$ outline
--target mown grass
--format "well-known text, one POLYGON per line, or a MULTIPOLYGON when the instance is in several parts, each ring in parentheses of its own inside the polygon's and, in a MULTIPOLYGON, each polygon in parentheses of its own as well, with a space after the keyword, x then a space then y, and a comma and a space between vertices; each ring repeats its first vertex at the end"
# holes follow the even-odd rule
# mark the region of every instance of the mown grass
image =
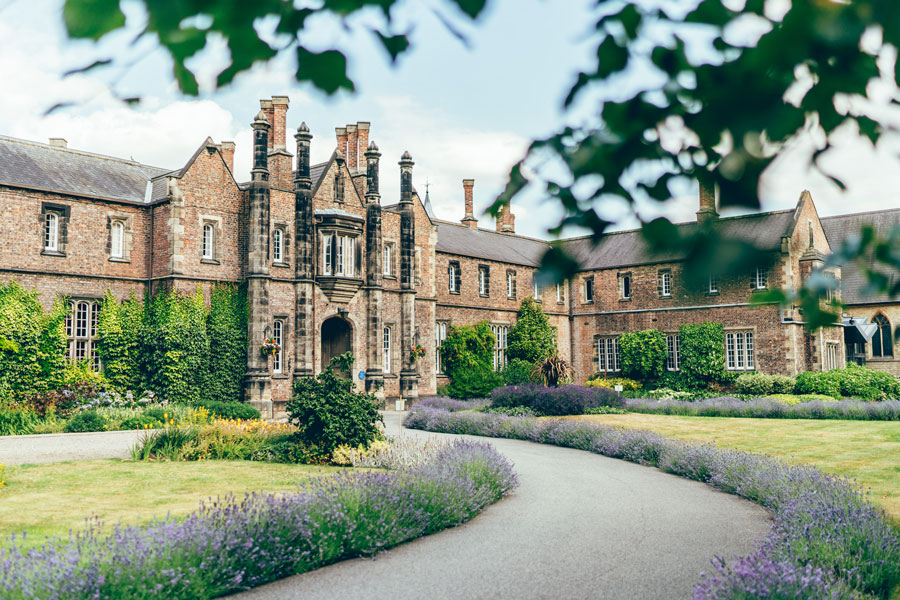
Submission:
POLYGON ((7 486, 0 488, 0 545, 7 546, 12 534, 28 533, 27 546, 37 546, 46 536, 65 535, 70 531, 84 528, 87 519, 96 518, 109 526, 121 521, 128 524, 141 524, 166 515, 182 516, 196 509, 202 499, 230 494, 240 496, 249 491, 290 491, 308 478, 334 472, 341 469, 314 466, 241 461, 166 462, 137 462, 112 459, 6 467, 7 486))
POLYGON ((827 420, 797 420, 717 417, 691 417, 629 413, 622 415, 595 415, 572 417, 610 425, 650 430, 678 439, 715 443, 720 446, 772 455, 786 460, 812 464, 827 472, 843 475, 853 479, 870 491, 871 500, 884 508, 900 528, 900 423, 890 422, 827 420))

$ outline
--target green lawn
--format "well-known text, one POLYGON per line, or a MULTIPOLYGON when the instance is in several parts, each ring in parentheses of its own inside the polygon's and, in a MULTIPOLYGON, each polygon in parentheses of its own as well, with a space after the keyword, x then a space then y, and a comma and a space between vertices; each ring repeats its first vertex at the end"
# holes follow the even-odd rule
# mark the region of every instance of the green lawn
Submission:
POLYGON ((47 535, 66 535, 70 529, 77 530, 84 527, 86 518, 96 517, 108 525, 120 522, 131 524, 143 523, 170 513, 174 516, 184 515, 196 509, 201 500, 231 493, 240 496, 249 491, 289 491, 308 477, 335 472, 338 468, 239 461, 161 462, 137 462, 118 460, 95 460, 89 461, 6 467, 7 486, 0 489, 0 543, 7 545, 10 534, 28 531, 29 546, 36 545, 47 535))
POLYGON ((900 527, 900 422, 833 420, 809 420, 671 416, 629 413, 622 415, 602 415, 573 417, 611 425, 650 430, 678 439, 713 442, 721 446, 767 454, 791 461, 810 463, 825 471, 853 478, 870 491, 871 500, 883 507, 900 527))

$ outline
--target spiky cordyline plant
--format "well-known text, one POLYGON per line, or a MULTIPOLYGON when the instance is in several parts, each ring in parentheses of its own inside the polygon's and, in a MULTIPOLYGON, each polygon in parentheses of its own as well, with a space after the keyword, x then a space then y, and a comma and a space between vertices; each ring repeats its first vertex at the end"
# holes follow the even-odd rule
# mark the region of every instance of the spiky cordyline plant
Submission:
POLYGON ((533 375, 540 377, 545 384, 552 387, 556 387, 560 381, 568 378, 570 373, 570 368, 567 362, 556 354, 548 357, 535 365, 533 375))

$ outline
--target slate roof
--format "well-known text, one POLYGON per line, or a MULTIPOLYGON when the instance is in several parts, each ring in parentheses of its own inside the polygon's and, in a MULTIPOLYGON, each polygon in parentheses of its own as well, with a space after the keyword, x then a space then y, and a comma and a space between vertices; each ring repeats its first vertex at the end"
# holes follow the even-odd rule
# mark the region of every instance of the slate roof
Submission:
POLYGON ((467 226, 446 221, 434 220, 438 230, 436 251, 489 260, 493 260, 529 266, 538 266, 541 258, 549 246, 548 242, 531 238, 498 233, 487 229, 471 229, 467 226))
MULTIPOLYGON (((880 238, 888 235, 892 227, 900 223, 900 209, 888 209, 884 210, 821 218, 822 225, 830 245, 835 248, 848 238, 859 233, 862 227, 866 225, 872 226, 880 238)), ((867 284, 866 280, 855 264, 843 265, 841 269, 842 291, 842 301, 847 304, 881 303, 893 301, 886 294, 866 295, 862 292, 867 284)))
MULTIPOLYGON (((652 254, 639 229, 617 232, 611 232, 604 235, 599 244, 594 245, 589 237, 573 238, 561 241, 566 252, 580 263, 582 270, 590 270, 623 267, 659 262, 677 261, 685 258, 683 254, 671 252, 652 254)), ((794 209, 778 211, 718 219, 713 226, 723 238, 745 240, 752 243, 760 249, 779 249, 782 237, 789 234, 793 225, 794 209)), ((675 224, 681 231, 682 235, 690 235, 697 229, 697 222, 675 224)))
MULTIPOLYGON (((147 182, 153 179, 172 170, 145 165, 137 162, 65 148, 53 147, 48 145, 4 136, 0 136, 0 183, 23 188, 53 191, 73 195, 142 203, 146 202, 147 182)), ((154 181, 154 195, 157 186, 154 181)))

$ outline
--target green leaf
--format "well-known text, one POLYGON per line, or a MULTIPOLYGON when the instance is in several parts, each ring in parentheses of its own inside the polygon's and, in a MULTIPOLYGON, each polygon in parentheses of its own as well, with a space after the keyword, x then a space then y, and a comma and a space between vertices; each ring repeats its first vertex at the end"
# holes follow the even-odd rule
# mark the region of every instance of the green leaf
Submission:
POLYGON ((409 49, 410 45, 407 34, 400 34, 392 36, 385 36, 380 31, 374 30, 375 33, 383 46, 390 56, 392 64, 396 63, 396 59, 401 53, 405 52, 409 49))
POLYGON ((72 69, 64 72, 62 77, 66 77, 74 74, 81 73, 85 73, 100 67, 109 65, 112 63, 112 59, 100 59, 102 60, 97 60, 85 66, 72 69))
POLYGON ((175 60, 173 67, 173 73, 176 80, 182 93, 193 96, 199 95, 199 87, 196 78, 192 72, 185 68, 183 61, 179 61, 175 60))
POLYGON ((449 0, 454 4, 456 4, 463 13, 473 19, 477 18, 482 12, 487 4, 487 0, 449 0))
POLYGON ((339 90, 355 91, 355 87, 352 81, 346 75, 347 64, 346 57, 339 50, 330 50, 320 53, 311 52, 302 47, 297 47, 297 56, 298 66, 296 77, 298 81, 309 81, 318 88, 331 96, 339 90))
POLYGON ((97 40, 107 33, 125 25, 125 16, 119 5, 119 0, 66 0, 63 9, 63 18, 69 37, 76 38, 85 38, 97 40))

